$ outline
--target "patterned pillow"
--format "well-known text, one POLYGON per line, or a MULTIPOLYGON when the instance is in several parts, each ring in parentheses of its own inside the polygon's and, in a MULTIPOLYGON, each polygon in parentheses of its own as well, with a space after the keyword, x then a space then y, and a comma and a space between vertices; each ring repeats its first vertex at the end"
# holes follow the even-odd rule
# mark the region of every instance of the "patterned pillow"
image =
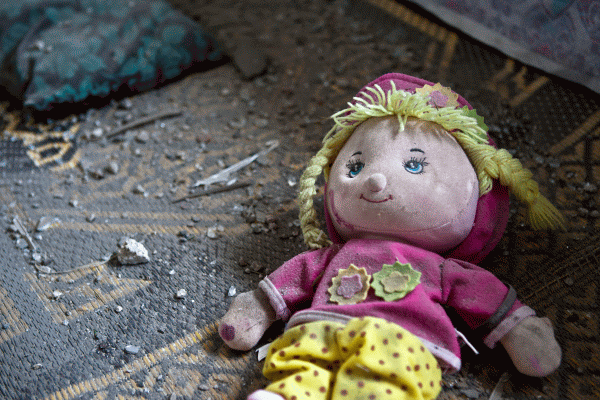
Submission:
POLYGON ((0 6, 0 84, 12 94, 22 99, 25 105, 38 110, 50 110, 57 104, 79 102, 90 96, 104 97, 123 87, 137 91, 146 90, 175 77, 188 68, 200 62, 213 62, 219 60, 223 54, 213 37, 206 33, 194 22, 169 6, 164 0, 5 0, 0 6))
POLYGON ((600 94, 600 0, 466 0, 460 1, 438 0, 410 0, 432 13, 442 20, 456 28, 522 62, 569 80, 582 84, 600 94))

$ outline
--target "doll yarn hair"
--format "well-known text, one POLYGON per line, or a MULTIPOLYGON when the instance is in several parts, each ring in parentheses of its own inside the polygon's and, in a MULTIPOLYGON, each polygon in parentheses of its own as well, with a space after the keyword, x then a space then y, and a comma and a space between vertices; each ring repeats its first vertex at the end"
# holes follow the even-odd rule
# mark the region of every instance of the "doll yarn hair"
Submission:
POLYGON ((478 176, 480 197, 491 191, 494 179, 509 189, 517 199, 526 204, 529 223, 535 230, 564 228, 564 219, 560 212, 544 197, 540 194, 538 185, 532 178, 533 174, 506 150, 496 148, 490 144, 482 118, 466 105, 461 108, 455 100, 458 96, 447 88, 426 85, 412 92, 396 88, 394 80, 390 80, 387 85, 391 88, 386 91, 378 84, 364 87, 346 108, 332 115, 334 125, 323 140, 323 146, 310 161, 301 178, 298 198, 301 224, 305 243, 311 248, 319 248, 331 244, 324 231, 320 229, 312 198, 317 194, 316 180, 323 173, 327 182, 331 166, 338 154, 357 126, 368 119, 376 117, 396 116, 399 123, 399 132, 403 131, 408 118, 413 117, 438 124, 453 136, 461 146, 470 160, 478 176), (443 101, 437 101, 436 96, 440 96, 441 92, 443 101))

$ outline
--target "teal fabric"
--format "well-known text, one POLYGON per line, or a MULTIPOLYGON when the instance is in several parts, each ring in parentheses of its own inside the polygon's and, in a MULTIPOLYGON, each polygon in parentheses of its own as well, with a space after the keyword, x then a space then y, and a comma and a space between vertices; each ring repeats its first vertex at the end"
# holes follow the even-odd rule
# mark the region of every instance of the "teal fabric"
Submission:
POLYGON ((213 37, 202 30, 200 26, 161 0, 4 0, 0 6, 0 84, 15 96, 22 99, 25 105, 40 110, 49 110, 58 104, 80 102, 91 96, 105 97, 111 93, 124 87, 137 91, 147 90, 166 80, 174 78, 193 65, 220 60, 222 52, 213 37))

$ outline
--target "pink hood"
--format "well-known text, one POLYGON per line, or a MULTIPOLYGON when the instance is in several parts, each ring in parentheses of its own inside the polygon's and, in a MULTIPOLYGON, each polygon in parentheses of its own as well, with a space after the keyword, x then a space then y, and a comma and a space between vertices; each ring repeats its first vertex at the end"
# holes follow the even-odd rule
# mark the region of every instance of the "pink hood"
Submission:
MULTIPOLYGON (((495 247, 503 235, 509 217, 509 190, 495 181, 492 190, 479 198, 473 229, 464 241, 453 249, 442 255, 448 258, 455 258, 473 263, 477 263, 484 259, 495 247)), ((365 86, 358 92, 357 97, 368 88, 377 84, 385 91, 391 90, 391 81, 394 81, 396 88, 414 93, 416 88, 434 84, 422 79, 398 73, 389 73, 378 78, 365 86)), ((327 204, 325 204, 325 217, 329 236, 334 243, 341 243, 342 241, 334 228, 330 217, 327 211, 327 204)), ((462 96, 458 95, 458 102, 461 107, 466 106, 473 108, 462 96)), ((488 135, 489 144, 495 145, 492 140, 488 135)))

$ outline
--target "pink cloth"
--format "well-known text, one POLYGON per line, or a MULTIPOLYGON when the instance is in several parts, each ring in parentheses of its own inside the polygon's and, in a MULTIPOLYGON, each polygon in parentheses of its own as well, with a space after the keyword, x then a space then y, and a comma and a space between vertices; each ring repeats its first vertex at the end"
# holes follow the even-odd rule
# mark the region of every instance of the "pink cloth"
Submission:
MULTIPOLYGON (((460 369, 460 347, 456 331, 443 307, 447 306, 455 309, 471 328, 476 328, 484 322, 495 312, 506 296, 509 289, 491 273, 477 266, 464 261, 448 259, 413 246, 392 241, 356 239, 321 249, 303 253, 288 261, 261 282, 260 286, 267 295, 279 318, 289 320, 288 327, 312 321, 325 320, 345 322, 354 317, 371 316, 385 319, 405 328, 420 338, 424 344, 441 362, 450 373, 460 369), (414 270, 421 272, 421 283, 402 299, 388 302, 377 296, 370 290, 365 301, 350 305, 339 305, 331 302, 328 290, 339 270, 348 268, 350 264, 363 268, 371 275, 381 270, 383 264, 393 264, 397 261, 410 264, 414 270)), ((526 317, 536 315, 533 310, 517 301, 499 326, 486 337, 486 344, 491 347, 509 330, 526 317)))

